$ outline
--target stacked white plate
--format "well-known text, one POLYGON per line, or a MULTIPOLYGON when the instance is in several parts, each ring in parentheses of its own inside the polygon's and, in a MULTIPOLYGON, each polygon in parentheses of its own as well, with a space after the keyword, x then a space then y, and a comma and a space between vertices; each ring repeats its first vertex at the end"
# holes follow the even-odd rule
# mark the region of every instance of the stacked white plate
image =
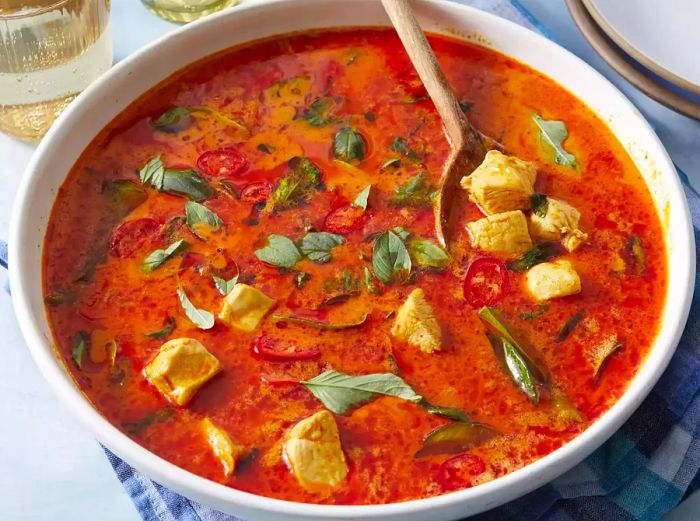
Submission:
POLYGON ((697 26, 700 21, 700 0, 590 0, 566 0, 572 17, 588 41, 609 65, 634 85, 651 97, 670 108, 700 121, 700 31, 697 26))

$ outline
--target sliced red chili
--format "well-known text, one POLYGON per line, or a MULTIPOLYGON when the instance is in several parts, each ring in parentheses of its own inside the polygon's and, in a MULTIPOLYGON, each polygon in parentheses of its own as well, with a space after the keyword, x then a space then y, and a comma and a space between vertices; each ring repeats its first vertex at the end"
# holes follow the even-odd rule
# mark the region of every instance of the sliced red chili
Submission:
POLYGON ((211 177, 228 177, 233 176, 241 172, 247 165, 247 160, 238 150, 232 147, 225 147, 208 151, 199 156, 197 163, 198 169, 205 175, 211 177))
POLYGON ((129 257, 144 246, 145 244, 153 238, 160 229, 161 225, 157 220, 150 218, 142 218, 124 222, 115 230, 110 239, 110 249, 113 255, 120 258, 129 257))
POLYGON ((455 490, 472 486, 473 479, 485 472, 486 468, 485 464, 482 458, 472 454, 462 454, 447 460, 439 467, 437 475, 437 480, 440 486, 445 490, 455 490))
POLYGON ((472 262, 467 271, 464 283, 464 295, 467 301, 473 306, 477 308, 493 305, 501 301, 508 294, 510 287, 509 276, 508 271, 504 263, 497 259, 489 257, 481 257, 472 262))
POLYGON ((323 229, 330 232, 342 234, 358 229, 363 225, 366 218, 366 214, 364 209, 349 204, 340 207, 330 212, 324 220, 323 229))
POLYGON ((245 186, 241 191, 240 198, 242 202, 253 204, 264 202, 268 200, 272 192, 272 184, 265 182, 257 182, 245 186))
POLYGON ((304 350, 282 349, 277 349, 277 342, 262 335, 255 338, 252 343, 251 350, 255 356, 261 359, 274 362, 284 362, 310 360, 320 357, 321 353, 320 349, 316 347, 304 350))

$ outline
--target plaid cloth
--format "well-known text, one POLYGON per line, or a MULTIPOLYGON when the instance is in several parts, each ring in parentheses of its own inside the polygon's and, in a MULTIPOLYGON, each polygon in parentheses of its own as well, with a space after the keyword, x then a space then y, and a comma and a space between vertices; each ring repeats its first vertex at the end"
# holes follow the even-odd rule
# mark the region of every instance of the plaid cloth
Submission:
MULTIPOLYGON (((700 346, 700 292, 696 291, 687 326, 677 351, 662 378, 646 400, 626 424, 584 462, 551 483, 517 500, 491 511, 472 518, 478 521, 600 521, 655 521, 671 510, 686 496, 700 488, 700 346)), ((106 449, 109 461, 144 521, 242 521, 189 500, 146 478, 106 449)), ((551 37, 548 31, 515 0, 466 0, 462 2, 497 14, 551 37)), ((700 196, 691 188, 685 175, 679 169, 679 175, 683 180, 693 219, 696 241, 700 244, 700 196)), ((6 265, 6 245, 0 241, 0 265, 6 265)))

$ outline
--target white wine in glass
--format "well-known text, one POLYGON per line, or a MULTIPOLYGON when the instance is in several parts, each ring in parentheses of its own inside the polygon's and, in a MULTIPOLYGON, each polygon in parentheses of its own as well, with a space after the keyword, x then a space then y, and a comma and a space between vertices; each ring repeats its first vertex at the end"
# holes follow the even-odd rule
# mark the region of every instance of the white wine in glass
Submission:
POLYGON ((162 18, 179 23, 186 23, 215 12, 227 7, 233 6, 238 4, 241 0, 142 0, 142 3, 150 10, 162 18))
POLYGON ((62 110, 88 85, 112 66, 112 46, 109 19, 109 0, 0 0, 0 131, 22 140, 36 140, 42 137, 62 110))

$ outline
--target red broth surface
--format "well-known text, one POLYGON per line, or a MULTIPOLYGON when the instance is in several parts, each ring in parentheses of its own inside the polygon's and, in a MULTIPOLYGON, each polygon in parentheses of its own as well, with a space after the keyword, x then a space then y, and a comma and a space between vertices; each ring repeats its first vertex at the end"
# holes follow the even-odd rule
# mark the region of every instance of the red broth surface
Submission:
POLYGON ((537 164, 536 191, 562 199, 579 209, 588 241, 572 253, 558 252, 573 263, 583 285, 580 294, 537 303, 525 288, 524 272, 508 271, 509 290, 494 307, 513 333, 529 345, 574 414, 563 414, 546 391, 535 404, 518 387, 495 355, 475 308, 464 299, 465 272, 475 259, 486 256, 506 261, 514 256, 486 254, 472 248, 465 224, 484 215, 462 192, 454 206, 458 223, 447 266, 440 270, 421 267, 414 257, 409 280, 385 285, 373 275, 373 234, 401 225, 415 237, 435 240, 431 205, 397 206, 391 202, 397 187, 424 171, 427 185, 436 185, 449 148, 437 114, 393 31, 379 29, 328 31, 281 37, 248 45, 196 63, 145 94, 93 140, 60 189, 47 232, 44 255, 44 290, 57 348, 80 389, 109 421, 148 449, 186 470, 246 492, 295 501, 331 504, 376 504, 428 497, 492 480, 541 458, 581 433, 620 398, 643 362, 657 334, 668 280, 663 233, 647 187, 622 146, 591 110, 552 80, 493 50, 443 37, 429 38, 473 125, 514 155, 537 164), (384 395, 335 417, 349 472, 341 484, 320 492, 302 488, 283 458, 282 444, 289 429, 325 406, 299 382, 331 369, 350 375, 394 373, 432 404, 462 409, 471 420, 488 425, 496 435, 474 446, 416 458, 428 433, 454 422, 410 401, 384 395), (197 338, 224 368, 201 388, 185 407, 172 406, 141 373, 167 339, 197 338), (243 332, 217 319, 213 328, 202 330, 185 315, 176 291, 180 285, 196 307, 217 314, 224 300, 211 275, 229 280, 239 272, 239 279, 276 300, 276 307, 253 332, 243 332), (195 169, 214 190, 203 203, 223 221, 223 227, 198 239, 183 221, 187 198, 142 185, 138 171, 155 155, 170 169, 195 169), (371 188, 366 210, 348 210, 334 221, 346 240, 324 265, 304 257, 290 270, 262 263, 255 254, 274 233, 298 241, 310 230, 330 230, 327 215, 349 204, 369 184, 371 188), (442 330, 442 350, 427 354, 390 334, 396 313, 410 292, 422 287, 442 330), (303 204, 269 211, 263 207, 298 155, 308 158, 321 170, 322 185, 303 204), (202 432, 206 417, 244 449, 233 476, 227 477, 202 432), (576 168, 557 164, 532 115, 564 122, 569 134, 563 145, 576 159, 576 168), (334 135, 345 126, 355 128, 365 139, 364 157, 348 164, 333 158, 334 135), (263 336, 272 348, 320 353, 305 360, 270 361, 253 355, 250 344, 263 336), (107 185, 125 179, 146 190, 147 198, 134 208, 113 203, 107 185), (364 325, 344 330, 322 330, 275 320, 272 315, 296 315, 333 324, 360 321, 367 314, 364 325), (141 268, 145 257, 181 238, 190 245, 148 274, 141 268), (167 133, 152 125, 168 108, 186 106, 215 108, 186 115, 167 133), (592 352, 613 336, 621 345, 595 376, 592 352), (556 341, 564 324, 580 311, 580 319, 566 338, 556 341), (318 98, 326 99, 324 110, 306 113, 318 98), (201 159, 204 153, 224 147, 232 152, 201 159), (145 335, 168 327, 158 338, 145 335), (368 270, 373 291, 364 282, 368 270), (243 123, 250 133, 229 122, 243 123))

